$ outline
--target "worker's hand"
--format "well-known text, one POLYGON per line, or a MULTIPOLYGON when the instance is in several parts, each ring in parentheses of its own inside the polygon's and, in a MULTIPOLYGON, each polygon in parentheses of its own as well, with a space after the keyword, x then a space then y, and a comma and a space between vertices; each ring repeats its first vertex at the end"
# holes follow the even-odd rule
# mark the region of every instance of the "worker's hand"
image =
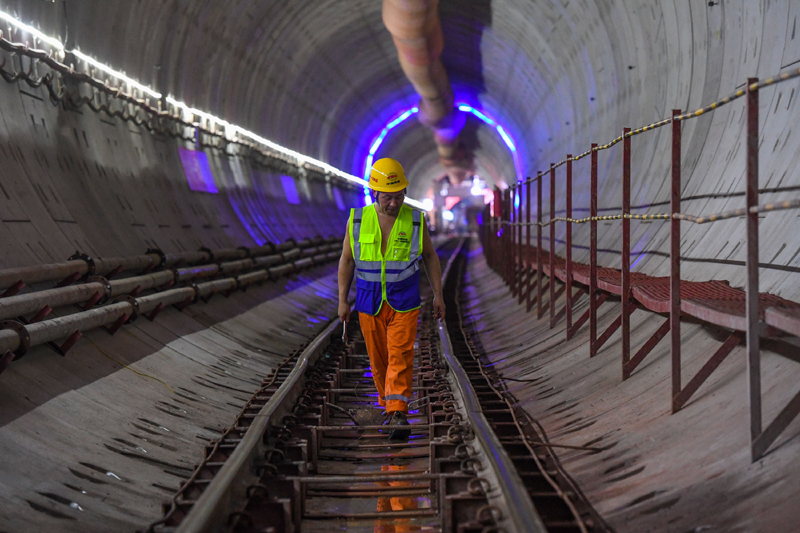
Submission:
POLYGON ((342 323, 343 322, 349 322, 351 313, 350 305, 346 302, 340 302, 338 310, 338 315, 342 323))
POLYGON ((441 321, 445 315, 445 311, 446 307, 443 298, 434 296, 433 303, 433 315, 434 319, 441 321))

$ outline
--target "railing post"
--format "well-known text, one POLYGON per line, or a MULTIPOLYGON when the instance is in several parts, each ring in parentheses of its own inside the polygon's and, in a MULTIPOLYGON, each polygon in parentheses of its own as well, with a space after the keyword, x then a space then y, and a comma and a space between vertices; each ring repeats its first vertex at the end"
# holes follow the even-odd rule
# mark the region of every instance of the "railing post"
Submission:
POLYGON ((746 184, 747 230, 747 254, 746 263, 747 269, 746 302, 747 333, 746 337, 748 368, 749 398, 751 427, 751 455, 754 462, 759 457, 761 452, 755 448, 755 442, 762 430, 762 424, 760 368, 760 341, 761 325, 759 317, 759 229, 758 214, 748 211, 758 203, 759 167, 758 148, 759 138, 758 89, 751 87, 759 82, 757 78, 749 78, 747 84, 746 184))
POLYGON ((517 186, 518 190, 519 205, 516 218, 517 226, 517 287, 518 303, 522 304, 523 294, 522 290, 523 272, 523 266, 524 262, 523 257, 523 236, 522 215, 524 207, 522 199, 522 193, 523 183, 520 181, 517 186))
POLYGON ((592 143, 591 148, 590 199, 590 313, 590 357, 596 356, 597 324, 597 220, 598 186, 597 181, 598 164, 597 143, 592 143))
POLYGON ((487 234, 486 241, 488 249, 488 259, 491 268, 496 271, 496 251, 495 253, 496 244, 497 220, 495 214, 497 209, 496 198, 493 197, 492 204, 489 214, 489 228, 487 234))
POLYGON ((497 271, 503 280, 505 276, 502 243, 504 238, 502 233, 504 225, 503 219, 504 215, 505 200, 504 191, 500 190, 498 193, 498 208, 496 233, 497 239, 496 247, 497 253, 497 271))
POLYGON ((500 265, 501 258, 500 239, 500 233, 502 213, 502 192, 499 188, 495 187, 493 194, 493 207, 494 215, 493 219, 492 236, 493 247, 492 251, 493 259, 493 268, 497 274, 501 274, 500 265))
POLYGON ((531 184, 530 178, 528 177, 526 187, 526 199, 525 203, 526 207, 526 245, 525 252, 526 278, 526 312, 530 312, 531 308, 531 274, 530 259, 531 237, 531 184))
MULTIPOLYGON (((572 287, 573 264, 572 263, 572 223, 568 220, 566 224, 566 336, 568 341, 571 337, 572 321, 572 306, 573 302, 572 287)), ((572 219, 572 155, 567 153, 566 164, 566 219, 572 219)))
POLYGON ((511 262, 509 257, 510 253, 509 238, 510 240, 511 200, 511 190, 507 188, 504 192, 504 201, 505 207, 504 211, 505 219, 502 237, 503 249, 501 250, 503 259, 505 281, 506 285, 510 285, 510 268, 511 262))
POLYGON ((555 324, 555 282, 556 278, 555 271, 555 224, 552 219, 555 218, 555 165, 551 162, 550 169, 550 222, 549 227, 550 231, 549 264, 550 277, 549 282, 549 305, 550 319, 549 326, 552 330, 555 324))
POLYGON ((514 261, 512 273, 514 274, 514 297, 519 293, 519 280, 520 282, 519 270, 517 270, 517 265, 519 262, 519 223, 520 207, 522 204, 520 200, 520 184, 517 182, 514 186, 514 203, 513 207, 514 211, 514 224, 512 233, 514 246, 514 261))
POLYGON ((516 189, 512 186, 509 191, 509 211, 508 238, 508 247, 507 252, 509 256, 508 271, 510 292, 514 295, 515 285, 514 287, 515 279, 514 268, 515 262, 514 229, 513 225, 516 220, 516 214, 514 210, 514 207, 516 195, 516 189))
POLYGON ((542 258, 541 254, 542 242, 542 173, 537 173, 537 248, 536 252, 537 270, 537 319, 541 319, 543 315, 542 294, 542 258))
POLYGON ((630 128, 623 128, 623 165, 622 188, 623 192, 622 205, 622 256, 621 266, 622 342, 623 380, 624 378, 624 369, 630 359, 630 317, 631 313, 630 282, 630 219, 625 216, 630 214, 631 164, 631 139, 628 135, 630 128))
POLYGON ((486 237, 486 248, 487 261, 491 269, 495 270, 495 264, 494 247, 496 235, 495 230, 496 220, 494 216, 494 205, 495 201, 493 197, 491 208, 489 212, 488 223, 488 229, 486 237))
POLYGON ((496 199, 493 197, 493 206, 490 219, 491 223, 487 240, 490 244, 491 268, 497 272, 497 257, 496 252, 497 236, 496 234, 498 230, 496 213, 499 208, 496 199))
POLYGON ((677 400, 681 390, 681 338, 680 325, 681 306, 680 289, 680 221, 674 216, 680 212, 681 204, 681 122, 674 119, 682 112, 676 108, 672 110, 672 125, 671 192, 670 208, 672 216, 670 223, 670 331, 671 344, 672 390, 671 408, 673 413, 680 409, 677 400))
POLYGON ((506 202, 506 191, 502 190, 500 193, 500 207, 501 215, 498 221, 498 231, 499 235, 498 240, 498 269, 504 283, 506 279, 505 262, 505 256, 503 246, 505 239, 504 231, 505 225, 505 218, 506 214, 505 210, 506 202))

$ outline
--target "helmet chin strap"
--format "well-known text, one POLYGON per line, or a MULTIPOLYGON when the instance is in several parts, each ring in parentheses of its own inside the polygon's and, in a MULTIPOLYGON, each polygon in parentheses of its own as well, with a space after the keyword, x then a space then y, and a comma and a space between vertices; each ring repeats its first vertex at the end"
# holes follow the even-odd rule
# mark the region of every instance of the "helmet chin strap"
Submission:
POLYGON ((381 205, 379 199, 380 192, 379 191, 375 191, 375 199, 376 209, 381 213, 387 216, 389 216, 385 211, 381 205))

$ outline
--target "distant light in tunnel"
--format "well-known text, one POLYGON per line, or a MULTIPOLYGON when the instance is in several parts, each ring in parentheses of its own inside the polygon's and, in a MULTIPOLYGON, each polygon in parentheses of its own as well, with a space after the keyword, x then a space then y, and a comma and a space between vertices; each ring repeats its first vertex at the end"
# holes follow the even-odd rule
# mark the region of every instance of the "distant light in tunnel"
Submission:
POLYGON ((505 130, 497 121, 493 119, 483 112, 465 103, 456 103, 458 109, 464 112, 470 113, 488 125, 494 128, 502 139, 511 152, 512 158, 514 162, 515 170, 517 174, 516 181, 521 181, 524 176, 524 173, 517 150, 516 145, 509 134, 505 130))
POLYGON ((434 206, 434 201, 430 198, 424 198, 422 201, 423 208, 427 211, 428 211, 432 210, 434 206))
POLYGON ((506 132, 503 130, 502 126, 498 125, 496 129, 503 139, 506 144, 512 152, 516 152, 516 148, 513 142, 506 132))
POLYGON ((518 194, 516 195, 515 196, 514 202, 514 206, 517 210, 519 208, 520 204, 520 195, 518 194))
POLYGON ((397 126, 409 118, 414 114, 420 111, 417 107, 413 107, 398 117, 387 125, 385 129, 390 130, 397 126))
POLYGON ((445 209, 447 210, 451 210, 461 201, 461 197, 459 196, 449 196, 445 198, 445 209))
POLYGON ((485 182, 477 175, 473 177, 473 184, 470 191, 472 196, 484 196, 486 187, 485 186, 485 182))
POLYGON ((458 107, 459 110, 473 114, 484 122, 490 125, 495 125, 495 121, 491 119, 481 112, 474 108, 468 105, 464 104, 460 104, 458 107))
POLYGON ((452 221, 456 218, 455 217, 452 211, 448 210, 443 210, 442 215, 443 219, 448 221, 452 221))

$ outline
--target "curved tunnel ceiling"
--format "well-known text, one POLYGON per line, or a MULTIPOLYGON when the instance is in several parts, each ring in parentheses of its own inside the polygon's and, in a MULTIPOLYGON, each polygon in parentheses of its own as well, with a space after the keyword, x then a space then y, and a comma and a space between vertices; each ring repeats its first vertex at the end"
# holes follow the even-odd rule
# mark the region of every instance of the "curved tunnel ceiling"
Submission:
MULTIPOLYGON (((399 111, 416 105, 417 97, 400 68, 390 36, 381 23, 381 3, 366 1, 344 11, 337 2, 273 2, 235 1, 110 3, 95 1, 73 1, 53 5, 6 1, 4 7, 24 20, 36 20, 45 33, 59 34, 69 47, 77 48, 161 91, 258 133, 271 140, 359 175, 369 140, 399 111)), ((515 70, 528 71, 525 77, 536 76, 536 62, 513 54, 498 64, 495 58, 513 44, 506 37, 498 38, 492 26, 496 11, 510 11, 506 19, 514 20, 514 6, 492 7, 490 2, 479 2, 466 11, 453 1, 440 3, 446 40, 444 60, 456 92, 456 99, 491 110, 521 140, 527 120, 517 114, 531 106, 525 86, 513 89, 502 79, 515 70)), ((428 142, 412 143, 411 151, 398 150, 393 156, 413 167, 435 148, 431 134, 423 129, 413 135, 427 136, 428 142)), ((502 161, 508 158, 504 147, 473 141, 480 156, 502 161)), ((417 169, 426 176, 441 174, 434 168, 417 169)), ((503 174, 511 182, 513 170, 505 167, 503 174)))
MULTIPOLYGON (((381 2, 361 1, 342 9, 340 2, 320 0, 284 2, 243 1, 143 1, 136 4, 82 0, 51 4, 20 1, 3 3, 24 20, 37 20, 45 32, 60 33, 67 43, 178 99, 260 133, 271 140, 359 175, 368 143, 394 115, 417 104, 417 97, 400 69, 391 37, 381 22, 381 2)), ((672 67, 692 53, 705 60, 713 57, 715 32, 722 22, 724 6, 678 7, 668 0, 654 5, 633 5, 627 2, 547 4, 518 1, 501 2, 441 0, 440 7, 445 43, 443 59, 458 99, 492 112, 520 144, 524 168, 532 171, 564 156, 558 152, 572 148, 583 151, 590 141, 609 138, 624 124, 639 125, 667 115, 671 107, 697 103, 723 90, 719 76, 707 76, 705 61, 672 67), (684 42, 692 36, 707 49, 693 51, 684 42)), ((430 142, 411 142, 407 150, 399 146, 394 156, 427 177, 439 174, 432 161, 422 169, 417 163, 435 148, 431 134, 409 128, 408 135, 428 136, 430 142)), ((513 180, 503 145, 478 141, 478 158, 490 158, 508 182, 513 180)))

